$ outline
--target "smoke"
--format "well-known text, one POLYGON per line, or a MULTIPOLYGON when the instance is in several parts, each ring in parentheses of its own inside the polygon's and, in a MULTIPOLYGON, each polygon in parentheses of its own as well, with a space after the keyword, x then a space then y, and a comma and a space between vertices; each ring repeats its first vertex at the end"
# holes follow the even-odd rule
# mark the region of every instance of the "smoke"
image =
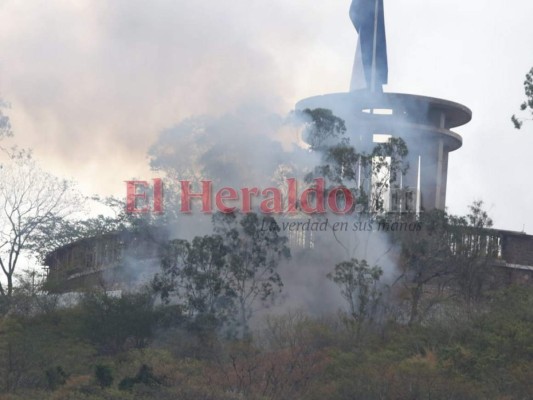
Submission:
POLYGON ((304 310, 312 315, 319 316, 331 314, 339 310, 345 310, 347 306, 338 286, 326 277, 333 271, 336 264, 355 258, 367 261, 370 266, 378 265, 384 273, 379 285, 391 285, 398 276, 398 272, 396 268, 396 249, 384 232, 356 232, 352 230, 354 218, 334 218, 328 217, 330 226, 337 222, 347 222, 350 228, 344 232, 334 232, 330 229, 326 232, 315 233, 313 239, 314 243, 312 248, 299 248, 293 245, 291 262, 281 266, 280 272, 284 285, 284 291, 276 305, 267 312, 284 313, 288 310, 304 310))
MULTIPOLYGON (((280 175, 301 176, 308 167, 320 162, 302 146, 298 130, 286 123, 284 115, 300 97, 348 87, 354 37, 346 12, 347 4, 330 4, 318 7, 302 0, 288 2, 277 0, 266 2, 251 1, 209 2, 119 0, 111 3, 97 3, 86 0, 68 4, 53 0, 39 5, 13 1, 2 2, 2 12, 0 42, 6 62, 0 66, 0 82, 5 97, 12 102, 15 132, 22 141, 36 148, 39 156, 47 158, 48 164, 58 170, 65 169, 83 181, 83 188, 104 193, 124 194, 123 180, 136 176, 146 179, 165 170, 169 179, 207 177, 215 182, 236 187, 273 185, 280 175), (340 21, 339 15, 345 15, 344 30, 323 29, 328 20, 340 21), (341 43, 346 43, 346 51, 337 51, 341 43)), ((365 252, 347 253, 328 231, 323 245, 295 257, 285 269, 287 303, 302 301, 315 309, 338 303, 338 291, 324 278, 337 262, 353 256, 374 260, 389 271, 394 263, 379 257, 389 246, 384 238, 372 239, 365 252)), ((188 238, 209 230, 209 217, 196 215, 180 218, 173 233, 175 237, 188 238)))
MULTIPOLYGON (((152 168, 166 175, 167 208, 172 212, 179 209, 179 189, 177 181, 188 180, 194 182, 212 180, 215 188, 232 187, 237 189, 247 187, 279 187, 283 190, 287 178, 298 179, 300 193, 305 189, 303 177, 323 162, 318 152, 311 152, 302 140, 305 128, 309 122, 300 118, 298 114, 278 115, 265 108, 250 107, 221 116, 206 116, 187 119, 173 127, 164 130, 148 152, 152 168)), ((300 215, 295 219, 284 215, 277 218, 283 233, 290 238, 292 259, 279 265, 279 270, 283 283, 283 290, 266 312, 282 313, 290 309, 302 309, 316 315, 332 313, 346 306, 338 287, 326 278, 337 263, 355 258, 367 260, 370 265, 379 265, 384 271, 382 284, 391 284, 397 276, 394 250, 385 232, 362 232, 354 227, 356 220, 353 216, 339 217, 331 213, 319 221, 327 221, 327 228, 322 231, 298 229, 294 231, 287 228, 287 221, 308 221, 310 216, 300 215), (333 232, 332 226, 337 222, 346 226, 342 232, 333 232)), ((200 213, 200 201, 193 204, 193 215, 186 215, 176 212, 171 228, 171 237, 190 240, 195 236, 212 234, 211 216, 200 213)), ((200 188, 196 185, 194 190, 198 192, 200 188)))
POLYGON ((10 114, 18 144, 35 148, 35 152, 54 172, 76 178, 89 193, 123 195, 123 181, 134 176, 148 176, 150 172, 145 152, 163 130, 188 117, 207 114, 218 116, 244 108, 263 107, 278 113, 289 109, 294 101, 294 90, 304 72, 303 68, 294 68, 297 59, 306 54, 316 35, 319 11, 303 7, 304 1, 288 5, 281 1, 265 2, 234 1, 229 3, 206 1, 116 1, 109 3, 84 0, 73 3, 52 0, 45 3, 8 1, 2 2, 0 41, 4 60, 0 65, 1 95, 13 105, 10 114), (305 10, 305 23, 295 16, 305 10))
MULTIPOLYGON (((302 146, 298 130, 285 122, 285 114, 300 97, 299 93, 320 93, 333 84, 342 87, 348 85, 351 54, 346 53, 346 74, 338 74, 338 81, 319 81, 319 77, 341 64, 328 44, 338 40, 336 33, 320 28, 339 7, 313 7, 301 0, 289 3, 279 0, 264 2, 238 0, 227 3, 207 1, 116 1, 112 3, 97 3, 84 0, 72 3, 51 0, 41 4, 7 1, 2 3, 0 43, 6 63, 0 64, 2 95, 14 105, 10 114, 18 143, 35 148, 35 153, 53 172, 74 176, 88 193, 125 195, 123 181, 135 177, 147 179, 170 171, 168 178, 207 176, 214 181, 234 186, 272 186, 282 176, 303 171, 303 165, 314 165, 319 161, 302 146)), ((190 238, 210 231, 210 217, 197 214, 181 217, 174 228, 173 237, 190 238)), ((126 262, 128 280, 143 276, 148 266, 128 255, 126 262)), ((345 31, 351 35, 351 28, 348 23, 345 31)))
MULTIPOLYGON (((0 96, 14 106, 9 111, 18 145, 31 147, 52 171, 80 181, 81 187, 89 193, 124 195, 122 181, 134 176, 149 177, 150 172, 144 155, 160 131, 187 117, 204 114, 220 115, 245 102, 267 103, 279 112, 289 109, 298 100, 309 95, 347 90, 357 37, 347 15, 349 1, 321 2, 307 0, 235 1, 228 2, 169 0, 96 2, 87 0, 72 2, 49 0, 45 2, 4 0, 0 4, 0 96)), ((450 164, 451 190, 448 203, 454 213, 464 213, 472 199, 481 198, 494 207, 493 216, 501 228, 517 230, 533 225, 531 213, 515 213, 516 209, 528 209, 533 192, 525 190, 513 198, 515 206, 508 207, 509 189, 523 187, 521 176, 512 171, 528 169, 528 151, 533 142, 531 135, 516 135, 508 119, 523 100, 523 76, 531 67, 531 54, 522 48, 523 38, 531 37, 533 27, 527 21, 533 10, 533 2, 522 0, 513 7, 502 7, 499 2, 473 1, 430 2, 419 0, 386 3, 390 78, 389 91, 425 94, 460 101, 475 110, 475 120, 464 129, 465 145, 450 164), (509 156, 503 162, 510 170, 493 161, 504 154, 509 156), (510 183, 504 191, 494 181, 510 183), (499 96, 484 96, 488 88, 499 96), (508 27, 503 35, 497 24, 508 27), (414 10, 419 18, 410 24, 414 10), (454 21, 454 29, 449 29, 449 21, 454 21)))

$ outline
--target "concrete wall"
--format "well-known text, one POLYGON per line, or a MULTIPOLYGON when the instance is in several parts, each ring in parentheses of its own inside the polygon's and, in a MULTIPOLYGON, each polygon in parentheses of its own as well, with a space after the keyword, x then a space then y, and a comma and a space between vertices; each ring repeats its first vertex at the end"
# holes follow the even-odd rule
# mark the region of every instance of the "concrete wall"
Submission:
POLYGON ((502 258, 509 264, 514 264, 528 266, 533 266, 533 236, 522 234, 502 232, 502 258))

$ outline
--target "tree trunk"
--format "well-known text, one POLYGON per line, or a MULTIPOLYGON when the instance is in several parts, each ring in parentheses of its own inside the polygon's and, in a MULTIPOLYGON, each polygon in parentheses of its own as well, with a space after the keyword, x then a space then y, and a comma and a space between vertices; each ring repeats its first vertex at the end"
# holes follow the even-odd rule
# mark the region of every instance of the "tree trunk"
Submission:
POLYGON ((13 278, 12 273, 11 273, 7 275, 7 296, 10 297, 11 297, 13 289, 13 278))
POLYGON ((422 292, 423 286, 420 282, 415 287, 411 289, 412 298, 411 299, 411 307, 410 318, 408 324, 410 326, 417 322, 419 318, 419 304, 422 296, 422 292))

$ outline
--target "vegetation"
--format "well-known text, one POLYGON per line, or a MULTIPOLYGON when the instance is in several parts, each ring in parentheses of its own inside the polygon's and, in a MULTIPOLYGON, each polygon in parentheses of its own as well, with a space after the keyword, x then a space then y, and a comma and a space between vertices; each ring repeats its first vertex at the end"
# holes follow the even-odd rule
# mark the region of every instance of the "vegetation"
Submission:
POLYGON ((384 196, 390 188, 398 187, 399 176, 408 172, 409 164, 405 159, 408 154, 407 146, 403 138, 391 137, 386 143, 378 143, 368 152, 358 152, 346 134, 345 122, 328 110, 319 108, 313 110, 307 109, 301 112, 304 119, 308 121, 306 128, 306 140, 312 149, 321 155, 323 164, 318 166, 306 176, 306 180, 309 184, 316 177, 326 178, 331 185, 342 185, 351 190, 359 206, 358 211, 364 213, 384 213, 384 196))
POLYGON ((194 238, 192 242, 181 240, 175 240, 164 246, 162 256, 162 274, 156 276, 152 287, 161 295, 162 299, 168 301, 171 296, 180 299, 188 315, 202 318, 211 317, 214 323, 238 330, 237 334, 242 337, 248 333, 248 322, 253 312, 253 308, 258 300, 262 302, 273 299, 276 293, 281 290, 282 284, 277 268, 281 260, 290 256, 286 237, 280 235, 280 229, 272 217, 259 217, 255 212, 242 216, 218 213, 214 217, 214 235, 194 238))
MULTIPOLYGON (((38 243, 37 239, 46 231, 59 220, 63 220, 73 214, 75 210, 75 206, 79 206, 81 197, 74 188, 73 183, 56 177, 41 169, 32 157, 31 151, 26 149, 20 149, 15 146, 8 148, 0 144, 0 300, 3 305, 11 300, 15 286, 15 275, 21 272, 19 266, 23 257, 37 253, 38 243)), ((10 121, 8 116, 3 114, 3 109, 9 105, 0 99, 0 141, 13 135, 10 121)))
POLYGON ((527 116, 525 117, 519 117, 515 115, 511 116, 511 121, 516 129, 521 129, 525 120, 531 120, 533 115, 533 67, 526 76, 524 83, 524 88, 526 99, 520 106, 520 111, 527 116))
MULTIPOLYGON (((284 288, 279 268, 290 255, 286 240, 274 218, 255 215, 215 214, 213 234, 186 240, 169 240, 161 235, 161 271, 144 291, 117 296, 91 287, 67 306, 61 306, 57 295, 47 294, 31 272, 14 284, 0 306, 0 400, 141 400, 145 399, 220 400, 381 400, 385 399, 456 400, 528 400, 533 392, 533 291, 530 286, 503 286, 491 264, 498 251, 486 229, 493 225, 481 202, 474 202, 467 217, 456 217, 441 211, 423 213, 418 221, 423 229, 390 237, 399 259, 394 282, 383 284, 384 268, 347 255, 345 262, 323 264, 323 278, 334 282, 344 303, 328 315, 287 309, 279 315, 258 315, 257 310, 272 303, 284 288)), ((379 145, 368 155, 357 153, 344 138, 344 122, 326 110, 307 111, 312 122, 308 130, 311 146, 322 154, 324 163, 314 171, 347 186, 364 202, 366 211, 384 214, 379 194, 359 185, 359 165, 370 175, 377 164, 382 182, 369 189, 384 191, 406 167, 402 161, 408 151, 400 139, 379 145)), ((76 238, 127 228, 152 234, 153 220, 134 218, 119 212, 114 219, 101 216, 83 223, 56 217, 29 233, 29 243, 39 243, 41 251, 76 238)), ((9 126, 0 113, 0 128, 7 132, 9 126)))
MULTIPOLYGON (((171 323, 155 308, 152 315, 139 314, 137 323, 149 325, 156 319, 158 327, 142 347, 135 345, 138 330, 131 325, 110 324, 105 334, 118 337, 128 334, 132 342, 111 355, 84 327, 84 321, 93 317, 92 306, 84 302, 71 309, 57 309, 32 316, 13 314, 2 317, 0 331, 0 399, 183 399, 351 399, 355 398, 374 399, 526 399, 531 394, 533 378, 533 291, 526 287, 511 287, 487 294, 483 302, 484 310, 467 314, 460 300, 447 304, 442 317, 409 326, 396 320, 391 314, 385 322, 368 324, 357 333, 341 314, 314 318, 301 313, 289 312, 281 316, 269 317, 245 339, 238 340, 212 335, 208 341, 209 351, 195 357, 194 340, 200 333, 192 329, 185 319, 171 323), (178 340, 185 332, 188 340, 178 340)), ((131 297, 121 300, 125 308, 137 303, 138 299, 131 297)))
POLYGON ((383 273, 382 269, 376 266, 370 267, 365 260, 351 259, 353 260, 342 262, 337 264, 333 273, 328 274, 328 278, 332 280, 340 286, 342 295, 348 304, 350 314, 356 321, 361 322, 375 314, 375 308, 379 302, 381 293, 378 287, 378 283, 383 273))
POLYGON ((13 299, 0 321, 0 400, 37 399, 209 399, 213 400, 414 399, 527 399, 533 388, 533 291, 530 286, 502 286, 487 261, 492 255, 490 242, 471 239, 492 224, 480 201, 473 204, 468 215, 461 218, 440 212, 426 213, 422 234, 395 238, 403 249, 400 276, 391 286, 381 284, 382 268, 369 265, 365 260, 351 259, 325 269, 324 276, 336 283, 346 303, 337 314, 314 315, 310 312, 287 310, 284 314, 263 316, 250 325, 251 311, 282 288, 277 264, 288 255, 284 239, 269 218, 269 230, 258 229, 263 223, 257 215, 216 215, 214 235, 167 243, 161 254, 162 271, 147 291, 114 297, 104 292, 88 292, 68 308, 59 307, 54 296, 43 296, 28 281, 14 292, 13 299))

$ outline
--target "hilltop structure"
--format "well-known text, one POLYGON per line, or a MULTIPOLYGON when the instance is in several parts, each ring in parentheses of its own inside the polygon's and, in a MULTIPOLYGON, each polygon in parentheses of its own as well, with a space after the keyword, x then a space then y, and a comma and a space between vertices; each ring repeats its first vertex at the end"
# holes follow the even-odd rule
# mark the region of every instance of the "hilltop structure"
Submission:
POLYGON ((402 138, 406 143, 409 153, 407 160, 409 167, 407 174, 397 182, 391 182, 391 187, 397 188, 385 194, 386 211, 410 211, 417 212, 435 209, 444 210, 446 205, 447 179, 449 153, 462 147, 462 137, 451 130, 469 123, 473 114, 466 106, 450 101, 431 97, 408 94, 382 92, 382 85, 388 83, 388 72, 383 4, 383 0, 354 0, 350 9, 350 16, 359 34, 350 92, 329 94, 311 97, 300 101, 296 106, 298 110, 322 108, 332 110, 334 114, 345 121, 348 135, 352 144, 358 152, 370 152, 377 143, 385 141, 392 137, 402 138))
POLYGON ((105 291, 112 291, 135 290, 149 283, 153 277, 160 270, 160 259, 159 255, 160 245, 168 240, 163 230, 152 229, 141 233, 127 230, 81 239, 60 247, 48 254, 45 259, 45 264, 48 272, 45 287, 50 293, 60 293, 84 291, 89 288, 98 288, 105 291))
MULTIPOLYGON (((382 87, 388 80, 388 73, 383 5, 383 0, 354 0, 350 9, 350 16, 359 35, 350 91, 311 97, 300 101, 295 107, 299 110, 322 108, 330 110, 345 121, 351 143, 360 152, 370 153, 376 144, 397 136, 405 141, 409 151, 408 160, 410 167, 407 173, 396 182, 390 182, 391 189, 385 195, 386 211, 415 212, 445 210, 449 153, 462 147, 462 137, 451 130, 469 123, 473 114, 466 106, 450 101, 431 97, 408 94, 383 92, 382 87)), ((159 243, 163 242, 161 238, 124 231, 80 240, 57 249, 49 254, 45 262, 49 271, 47 282, 48 290, 60 293, 83 290, 88 287, 100 286, 106 290, 118 290, 131 289, 148 281, 159 269, 159 243)), ((466 234, 460 240, 465 243, 490 243, 493 266, 500 269, 501 284, 533 280, 533 237, 519 232, 486 229, 466 234)), ((312 249, 313 245, 313 232, 297 231, 289 236, 292 248, 312 249)))

